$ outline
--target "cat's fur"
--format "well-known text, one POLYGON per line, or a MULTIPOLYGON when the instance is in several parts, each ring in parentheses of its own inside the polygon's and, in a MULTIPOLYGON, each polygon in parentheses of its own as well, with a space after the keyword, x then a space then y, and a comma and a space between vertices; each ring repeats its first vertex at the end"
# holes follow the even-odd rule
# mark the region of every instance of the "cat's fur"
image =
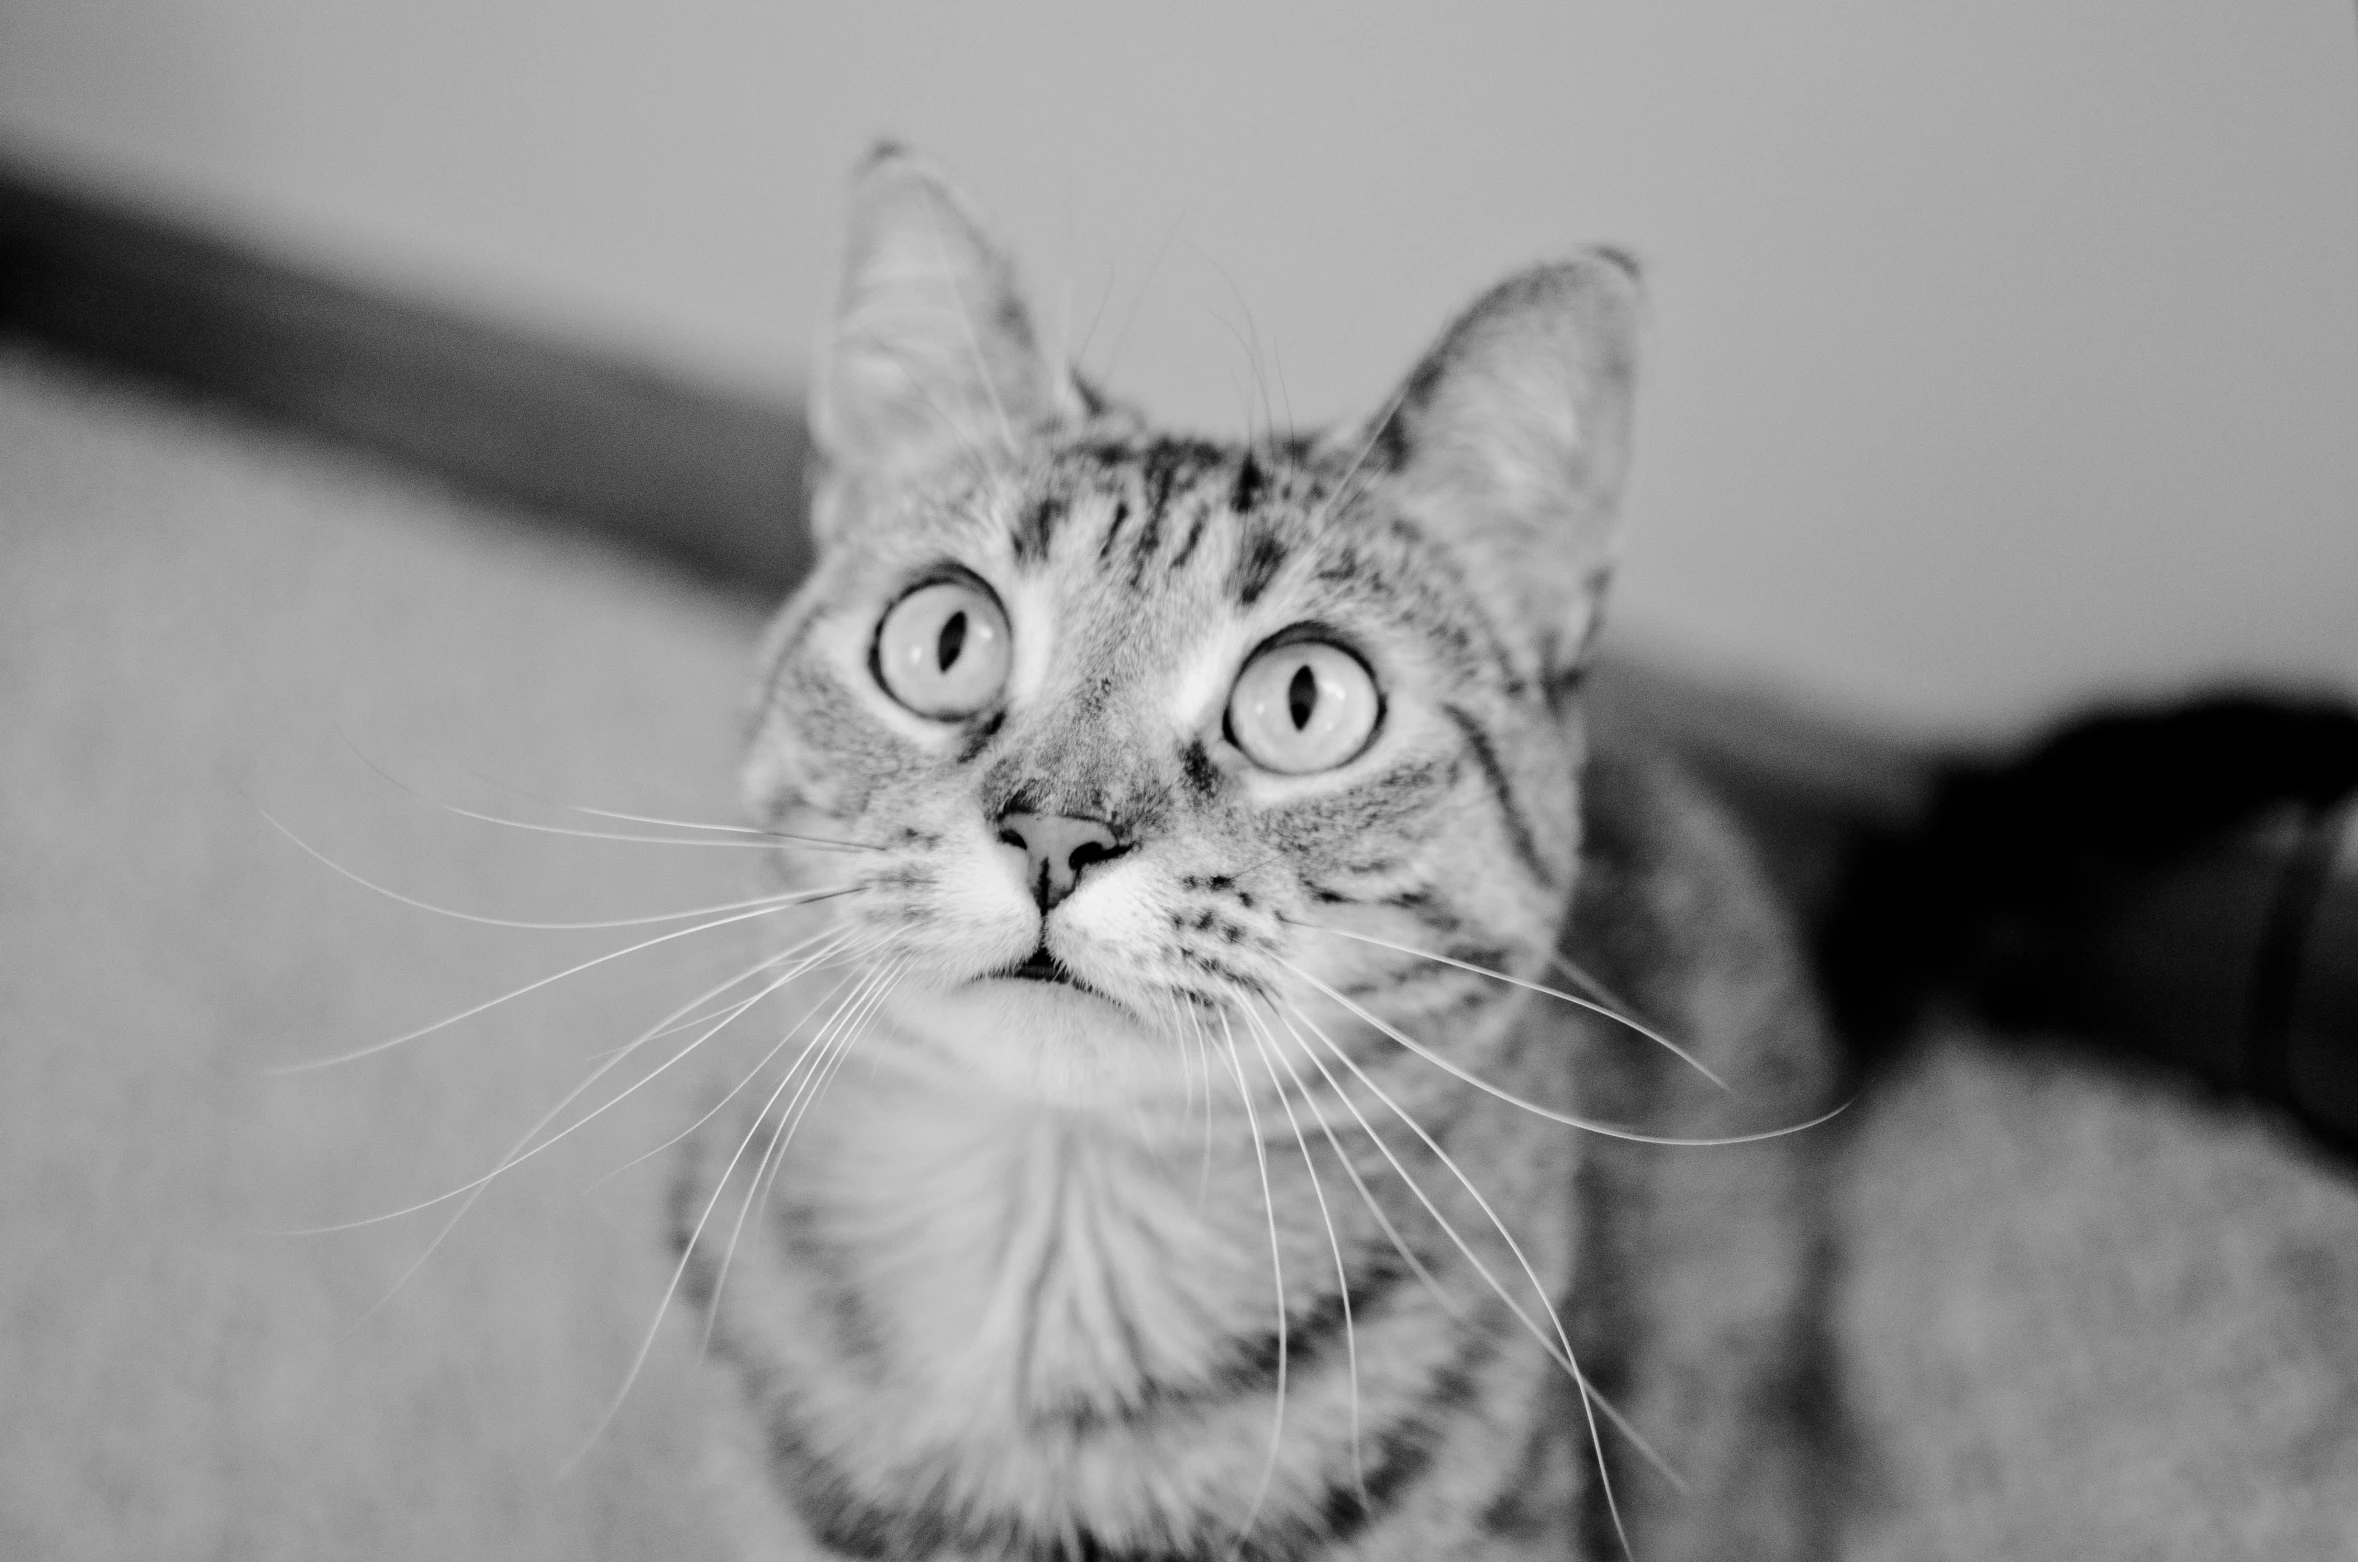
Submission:
POLYGON ((1039 356, 1007 264, 922 164, 887 150, 856 181, 849 280, 815 430, 830 466, 814 505, 822 562, 780 618, 765 655, 747 778, 762 823, 859 847, 798 857, 797 882, 850 889, 809 914, 859 952, 821 1105, 751 1092, 702 1139, 682 1188, 680 1235, 728 1377, 745 1494, 785 1556, 1177 1559, 1610 1555, 1618 1519, 1645 1558, 1813 1555, 1831 1522, 1813 1469, 1828 1426, 1811 1333, 1820 1308, 1810 1172, 1796 1139, 1686 1149, 1583 1132, 1543 1111, 1674 1138, 1744 1135, 1810 1118, 1828 1089, 1828 1054, 1779 922, 1730 834, 1675 776, 1620 743, 1589 746, 1579 684, 1609 570, 1628 440, 1639 297, 1629 264, 1603 251, 1519 275, 1473 304, 1375 416, 1328 439, 1222 444, 1158 436, 1039 356), (1301 625, 1351 648, 1383 688, 1384 718, 1365 754, 1324 775, 1261 773, 1222 734, 1228 687, 1256 645, 1301 625), (1013 626, 1007 694, 970 720, 932 723, 896 706, 874 673, 878 619, 906 590, 950 571, 988 584, 1013 626), (1012 813, 1104 820, 1121 850, 1043 915, 998 824, 1012 813), (1523 984, 1559 984, 1554 951, 1696 1055, 1523 984), (738 1236, 697 1236, 713 1188, 748 1188, 760 1164, 775 1177, 738 1236), (1094 993, 992 979, 1040 941, 1094 993), (1645 1466, 1627 1419, 1684 1486, 1645 1466))

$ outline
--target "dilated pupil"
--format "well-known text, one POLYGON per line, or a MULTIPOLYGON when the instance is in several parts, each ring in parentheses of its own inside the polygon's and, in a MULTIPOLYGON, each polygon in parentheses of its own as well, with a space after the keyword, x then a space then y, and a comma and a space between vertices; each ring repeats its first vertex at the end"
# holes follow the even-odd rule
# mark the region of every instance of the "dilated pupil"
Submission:
POLYGON ((967 614, 963 611, 955 612, 944 624, 937 640, 937 664, 940 671, 946 674, 961 653, 968 631, 967 614))
POLYGON ((1316 676, 1308 665, 1304 663, 1289 681, 1287 693, 1289 712, 1294 725, 1298 731, 1306 728, 1316 704, 1318 689, 1316 676))

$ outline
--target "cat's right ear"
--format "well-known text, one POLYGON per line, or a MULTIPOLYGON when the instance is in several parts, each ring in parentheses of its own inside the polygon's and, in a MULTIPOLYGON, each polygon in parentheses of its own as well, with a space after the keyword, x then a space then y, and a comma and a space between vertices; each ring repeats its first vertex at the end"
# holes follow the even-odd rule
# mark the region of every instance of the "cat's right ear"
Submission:
POLYGON ((1617 251, 1597 250, 1511 278, 1480 298, 1444 334, 1375 423, 1361 458, 1369 468, 1390 474, 1401 508, 1435 534, 1449 538, 1487 590, 1518 608, 1548 676, 1561 676, 1577 666, 1600 620, 1602 599, 1616 551, 1616 517, 1628 459, 1641 295, 1635 264, 1617 251))
POLYGON ((1038 351, 1010 264, 938 172, 905 149, 880 145, 855 173, 851 194, 845 282, 814 403, 812 434, 828 465, 828 480, 815 498, 813 524, 821 543, 832 541, 852 493, 964 456, 984 458, 1015 447, 1060 412, 1056 385, 1038 351))

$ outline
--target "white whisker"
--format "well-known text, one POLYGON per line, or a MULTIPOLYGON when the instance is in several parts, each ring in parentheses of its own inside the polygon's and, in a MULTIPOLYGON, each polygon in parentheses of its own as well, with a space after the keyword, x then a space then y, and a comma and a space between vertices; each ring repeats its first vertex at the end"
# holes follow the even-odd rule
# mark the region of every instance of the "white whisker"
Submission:
POLYGON ((602 1436, 622 1406, 646 1362, 707 1224, 738 1165, 805 1060, 820 1046, 820 1038, 815 1037, 767 1098, 719 1177, 686 1241, 662 1298, 618 1390, 582 1445, 559 1468, 560 1478, 570 1472, 602 1436))
POLYGON ((1280 960, 1283 965, 1338 1004, 1434 1066, 1500 1100, 1548 1120, 1615 1139, 1662 1146, 1703 1148, 1724 1147, 1759 1142, 1806 1131, 1833 1119, 1849 1106, 1848 1100, 1802 1123, 1746 1134, 1715 1137, 1683 1137, 1651 1134, 1569 1114, 1536 1103, 1483 1079, 1392 1026, 1297 965, 1280 960))
POLYGON ((584 830, 512 819, 470 809, 433 796, 395 776, 360 747, 357 742, 339 728, 339 735, 358 760, 386 783, 428 807, 478 822, 539 833, 631 843, 685 846, 723 846, 750 849, 784 850, 799 846, 827 849, 879 851, 884 848, 866 843, 772 831, 686 823, 618 814, 606 814, 599 810, 554 803, 512 785, 482 777, 489 784, 549 806, 633 822, 668 825, 684 829, 741 831, 762 836, 760 841, 710 841, 584 830))
MULTIPOLYGON (((1463 1307, 1440 1283, 1395 1226, 1336 1137, 1322 1112, 1318 1119, 1332 1147, 1370 1211, 1399 1254, 1453 1320, 1467 1321, 1463 1307)), ((1352 1103, 1325 1064, 1287 1017, 1272 1009, 1272 1014, 1281 1021, 1325 1082, 1342 1101, 1364 1135, 1373 1142, 1398 1173, 1401 1169, 1379 1134, 1352 1103)), ((1282 1050, 1280 1055, 1307 1101, 1309 1094, 1306 1084, 1282 1050)))
POLYGON ((325 855, 259 804, 254 805, 266 821, 302 851, 338 875, 382 897, 411 908, 473 924, 521 930, 560 931, 608 930, 665 923, 782 903, 794 892, 782 892, 715 905, 663 913, 611 919, 572 921, 543 921, 503 918, 459 910, 413 897, 370 879, 325 855))
POLYGON ((836 1012, 802 1056, 818 1058, 796 1089, 772 1131, 750 1178, 705 1307, 706 1317, 700 1340, 700 1353, 707 1351, 743 1229, 773 1165, 782 1166, 784 1153, 810 1104, 815 1102, 842 1059, 848 1056, 869 1013, 905 967, 905 963, 875 968, 836 1012))
POLYGON ((1560 950, 1551 950, 1548 957, 1549 963, 1599 1001, 1611 1006, 1625 1016, 1633 1015, 1636 1007, 1560 950))
POLYGON ((632 813, 575 804, 556 804, 572 812, 617 822, 753 837, 768 841, 827 846, 855 850, 883 850, 872 844, 741 825, 722 824, 632 813))
POLYGON ((1189 214, 1189 207, 1182 206, 1163 236, 1137 289, 1134 293, 1108 355, 1107 361, 1100 373, 1107 380, 1111 380, 1119 365, 1144 302, 1189 214))
POLYGON ((1315 527, 1323 526, 1346 499, 1352 482, 1376 447, 1393 418, 1399 413, 1409 387, 1405 384, 1394 392, 1371 423, 1366 437, 1310 523, 1315 527))
POLYGON ((1267 1156, 1233 1034, 1223 1011, 1222 1027, 1230 1065, 1252 1138, 1263 1194, 1269 1233, 1277 1311, 1275 1409, 1268 1454, 1256 1493, 1230 1553, 1230 1562, 1240 1555, 1272 1485, 1282 1444, 1288 1371, 1288 1339, 1290 1324, 1272 1187, 1269 1176, 1267 1156))
POLYGON ((1354 1483, 1364 1511, 1374 1512, 1366 1490, 1362 1443, 1357 1350, 1349 1280, 1339 1238, 1307 1140, 1277 1072, 1272 1053, 1282 1049, 1250 1009, 1242 1009, 1243 1015, 1300 1151, 1329 1240, 1336 1271, 1337 1293, 1342 1310, 1346 1354, 1349 1414, 1354 1483))
POLYGON ((603 954, 517 988, 416 1030, 333 1057, 271 1067, 264 1072, 274 1076, 301 1074, 353 1062, 413 1042, 551 984, 616 959, 684 937, 755 918, 773 915, 831 898, 861 892, 857 886, 836 886, 820 890, 799 892, 777 902, 677 930, 603 954))
MULTIPOLYGON (((726 1011, 707 1030, 621 1092, 549 1138, 533 1144, 534 1138, 571 1104, 647 1042, 672 1031, 650 1031, 613 1053, 544 1115, 490 1172, 435 1196, 395 1210, 332 1225, 267 1233, 285 1236, 316 1236, 381 1224, 434 1207, 484 1187, 499 1176, 554 1146, 638 1091, 695 1050, 768 995, 800 977, 826 957, 825 951, 775 979, 726 1011)), ((762 971, 775 968, 781 957, 774 956, 694 1000, 698 1004, 762 971)))
MULTIPOLYGON (((788 1108, 793 1120, 788 1124, 786 1136, 789 1143, 803 1117, 816 1106, 817 1101, 848 1062, 851 1054, 866 1037, 877 1016, 906 977, 915 962, 913 958, 900 958, 888 968, 884 980, 869 996, 844 1030, 844 1039, 826 1065, 825 1077, 820 1079, 811 1097, 797 1110, 788 1108)), ((775 1187, 779 1170, 773 1169, 763 1191, 763 1204, 765 1209, 770 1190, 775 1187)))
POLYGON ((1366 1072, 1304 1013, 1303 1023, 1399 1121, 1420 1139, 1476 1204, 1520 1266, 1554 1333, 1552 1343, 1412 1180, 1403 1177, 1466 1258, 1510 1310, 1571 1376, 1581 1400, 1605 1502, 1626 1557, 1630 1550, 1596 1423, 1597 1408, 1603 1405, 1647 1457, 1683 1495, 1688 1484, 1607 1405, 1579 1365, 1563 1323, 1535 1270, 1519 1243, 1478 1188, 1431 1134, 1367 1076, 1366 1072))
POLYGON ((1593 1000, 1437 952, 1415 948, 1361 933, 1310 922, 1295 922, 1295 926, 1361 942, 1488 977, 1528 991, 1558 999, 1617 1022, 1671 1052, 1724 1092, 1730 1089, 1726 1081, 1684 1047, 1627 1014, 1593 1000))
POLYGON ((713 840, 594 830, 532 822, 493 815, 444 802, 434 802, 437 807, 472 821, 537 833, 618 843, 663 845, 675 847, 767 851, 785 851, 799 849, 857 851, 877 851, 883 848, 816 837, 770 835, 754 840, 723 839, 713 840))
MULTIPOLYGON (((1276 409, 1270 398, 1267 369, 1263 357, 1263 344, 1249 300, 1231 272, 1207 250, 1192 241, 1183 241, 1191 251, 1221 277, 1244 317, 1245 329, 1241 331, 1223 315, 1214 314, 1237 340, 1246 355, 1255 379, 1270 447, 1276 446, 1276 409)), ((1250 436, 1250 401, 1247 405, 1248 451, 1252 442, 1250 436)), ((1293 431, 1289 396, 1287 418, 1289 435, 1293 431)))
MULTIPOLYGON (((491 1183, 488 1176, 466 1190, 464 1200, 411 1263, 362 1316, 373 1316, 397 1294, 449 1237, 491 1183)), ((601 1065, 531 1126, 510 1148, 491 1177, 510 1166, 541 1132, 600 1078, 626 1058, 646 1039, 645 1035, 601 1065)), ((684 1011, 695 1008, 720 993, 775 966, 781 957, 774 955, 692 999, 655 1023, 662 1026, 684 1011)), ((646 1036, 657 1034, 652 1027, 646 1036)))
MULTIPOLYGON (((760 1074, 791 1041, 818 1011, 834 1000, 847 984, 855 980, 858 972, 845 976, 815 1002, 788 1028, 745 1076, 716 1102, 687 1126, 644 1153, 604 1174, 590 1186, 594 1189, 680 1143, 717 1115, 760 1074)), ((869 951, 852 952, 851 958, 857 960, 869 951)))
POLYGON ((1192 1006, 1185 1010, 1201 1064, 1204 1084, 1204 1110, 1197 1207, 1200 1211, 1208 1199, 1213 1149, 1213 1086, 1211 1069, 1212 1061, 1207 1032, 1192 1006))

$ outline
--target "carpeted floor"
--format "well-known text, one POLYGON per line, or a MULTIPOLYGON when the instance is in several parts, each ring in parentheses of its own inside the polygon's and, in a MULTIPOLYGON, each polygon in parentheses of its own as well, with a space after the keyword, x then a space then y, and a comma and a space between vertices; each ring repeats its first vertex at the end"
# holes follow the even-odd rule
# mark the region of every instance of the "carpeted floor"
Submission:
POLYGON ((746 854, 591 842, 490 827, 421 803, 359 761, 344 736, 410 785, 525 818, 563 820, 539 799, 728 819, 736 702, 754 622, 645 570, 388 475, 13 354, 0 359, 0 1160, 0 1557, 692 1558, 715 1553, 691 1481, 690 1337, 668 1328, 619 1416, 568 1477, 558 1475, 619 1387, 668 1279, 657 1240, 664 1162, 590 1184, 685 1121, 679 1093, 630 1106, 493 1189, 386 1305, 372 1312, 453 1206, 334 1236, 268 1235, 390 1210, 471 1179, 608 1049, 724 970, 736 929, 676 941, 369 1060, 285 1078, 264 1069, 379 1041, 656 929, 570 935, 469 926, 393 904, 336 876, 271 828, 265 807, 343 863, 416 896, 511 919, 584 919, 661 912, 736 898, 752 875, 746 854))

